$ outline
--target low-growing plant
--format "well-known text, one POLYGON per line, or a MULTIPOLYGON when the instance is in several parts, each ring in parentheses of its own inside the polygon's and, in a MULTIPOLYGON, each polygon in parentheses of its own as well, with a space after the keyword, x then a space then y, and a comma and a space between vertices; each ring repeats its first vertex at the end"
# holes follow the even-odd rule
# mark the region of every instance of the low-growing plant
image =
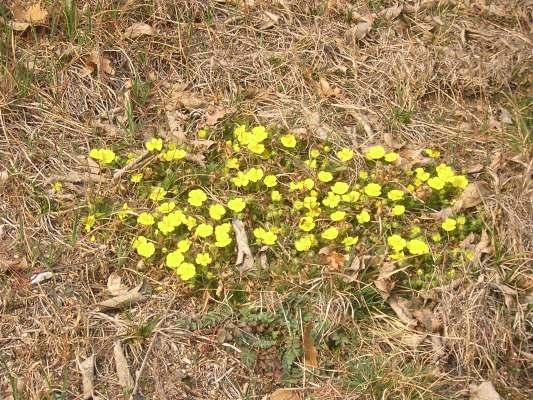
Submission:
POLYGON ((198 132, 198 140, 176 143, 154 137, 146 141, 142 162, 127 168, 141 152, 119 156, 109 148, 93 148, 89 155, 105 169, 125 168, 128 172, 121 193, 128 201, 93 196, 89 202, 84 228, 96 240, 107 240, 111 232, 104 227, 113 227, 114 234, 129 241, 133 252, 146 263, 164 265, 185 281, 198 286, 207 286, 234 264, 236 240, 232 223, 237 220, 243 221, 253 251, 266 253, 272 273, 295 274, 304 267, 332 262, 327 254, 336 255, 336 262, 342 264, 351 256, 376 255, 405 268, 406 281, 415 288, 434 285, 434 266, 448 267, 453 278, 453 266, 474 255, 458 245, 469 233, 481 230, 481 222, 475 215, 457 214, 440 221, 430 214, 451 206, 469 183, 467 178, 440 160, 440 152, 430 149, 423 150, 422 165, 404 159, 400 154, 375 144, 363 151, 364 167, 353 149, 309 137, 305 138, 256 126, 237 125, 225 133, 226 138, 215 142, 204 163, 195 153, 210 133, 203 129, 198 132))

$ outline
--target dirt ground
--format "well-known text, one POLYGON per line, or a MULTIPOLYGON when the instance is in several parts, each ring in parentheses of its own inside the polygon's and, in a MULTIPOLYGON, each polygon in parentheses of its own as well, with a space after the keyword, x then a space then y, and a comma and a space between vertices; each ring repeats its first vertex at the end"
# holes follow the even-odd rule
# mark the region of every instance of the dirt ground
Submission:
POLYGON ((9 1, 0 3, 0 399, 7 399, 459 399, 528 399, 533 395, 532 376, 533 155, 531 82, 533 2, 526 0, 435 0, 409 1, 375 0, 88 0, 9 1), (440 149, 446 160, 486 187, 479 210, 491 239, 475 272, 463 267, 451 285, 426 291, 410 291, 409 306, 417 316, 416 328, 405 323, 380 297, 370 279, 339 286, 328 275, 308 280, 304 275, 283 277, 281 286, 233 276, 215 290, 194 290, 164 269, 139 265, 116 241, 98 242, 83 230, 84 201, 96 192, 118 197, 109 177, 86 161, 90 148, 139 149, 147 138, 177 130, 188 136, 207 124, 215 131, 234 121, 244 121, 331 138, 357 150, 370 143, 382 143, 393 148, 430 148, 440 149), (118 274, 130 289, 142 283, 142 301, 116 310, 100 306, 108 297, 108 278, 118 274), (311 368, 302 360, 310 339, 318 351, 318 368, 311 368), (42 272, 52 272, 41 283, 31 281, 42 272), (180 107, 173 96, 177 90, 182 95, 180 107))

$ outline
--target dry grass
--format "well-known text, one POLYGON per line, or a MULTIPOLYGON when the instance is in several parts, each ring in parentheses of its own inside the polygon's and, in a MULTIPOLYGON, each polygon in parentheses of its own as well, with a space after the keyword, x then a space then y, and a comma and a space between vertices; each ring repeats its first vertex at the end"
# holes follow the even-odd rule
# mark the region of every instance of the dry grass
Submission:
MULTIPOLYGON (((303 387, 311 399, 375 398, 392 399, 464 398, 469 383, 490 379, 505 398, 526 399, 531 392, 531 304, 533 244, 532 173, 531 37, 532 9, 529 1, 407 1, 399 18, 377 17, 367 38, 355 42, 348 29, 395 3, 387 0, 233 1, 88 1, 78 4, 77 28, 71 41, 66 35, 64 1, 42 1, 51 14, 47 25, 23 32, 10 32, 0 20, 0 174, 7 170, 8 178, 0 180, 0 398, 31 399, 80 399, 81 382, 76 359, 96 354, 96 393, 100 399, 128 398, 118 383, 112 356, 113 341, 123 339, 131 372, 143 367, 138 388, 147 399, 260 399, 279 386, 303 387), (492 188, 482 208, 486 224, 494 234, 495 250, 475 274, 465 268, 463 282, 431 305, 443 324, 444 354, 438 357, 430 339, 412 348, 413 333, 369 290, 371 283, 357 282, 355 287, 336 287, 329 275, 309 281, 304 274, 287 282, 281 294, 258 284, 243 288, 249 296, 239 305, 235 300, 240 291, 225 287, 220 296, 194 293, 163 271, 138 269, 117 244, 93 244, 85 234, 73 235, 83 215, 79 205, 88 193, 100 191, 115 196, 105 185, 92 182, 66 183, 61 195, 52 193, 50 177, 86 173, 88 148, 105 145, 129 149, 155 133, 168 131, 165 114, 172 85, 181 83, 211 106, 232 106, 234 120, 253 121, 292 129, 306 127, 313 134, 331 136, 354 146, 383 141, 386 133, 397 143, 441 148, 451 155, 453 164, 469 169, 481 164, 471 176, 488 182, 492 188), (239 320, 240 308, 277 313, 282 334, 287 335, 286 348, 257 351, 258 362, 249 366, 231 340, 217 341, 221 331, 239 320), (143 280, 150 294, 145 302, 119 313, 102 313, 94 305, 105 297, 108 274, 118 270, 130 287, 143 280), (291 373, 283 377, 282 356, 293 343, 297 348, 305 318, 313 318, 321 368, 309 371, 297 357, 291 373), (116 73, 84 75, 84 62, 94 49, 109 59, 116 73), (133 22, 145 22, 157 29, 158 35, 128 39, 121 36, 133 22), (42 285, 29 285, 31 273, 51 269, 55 278, 42 285), (321 77, 340 92, 335 97, 324 97, 318 88, 321 77), (192 319, 204 321, 209 313, 222 313, 213 323, 193 329, 188 325, 192 319)), ((183 112, 183 130, 193 133, 210 109, 204 106, 183 112)), ((261 331, 252 331, 249 338, 261 338, 261 331)), ((15 6, 9 0, 0 15, 15 6)))

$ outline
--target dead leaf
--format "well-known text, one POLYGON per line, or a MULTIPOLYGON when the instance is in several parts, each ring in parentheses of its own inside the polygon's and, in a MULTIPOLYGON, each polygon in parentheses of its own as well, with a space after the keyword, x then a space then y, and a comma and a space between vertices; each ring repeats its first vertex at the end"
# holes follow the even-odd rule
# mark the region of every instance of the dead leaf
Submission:
POLYGON ((102 309, 119 309, 123 307, 132 305, 137 303, 145 299, 145 297, 140 291, 142 287, 142 282, 134 288, 126 292, 125 294, 113 297, 107 300, 97 303, 96 306, 102 309))
POLYGON ((483 164, 479 163, 475 163, 467 167, 466 172, 469 174, 473 174, 481 172, 484 168, 483 164))
POLYGON ((48 11, 42 8, 41 7, 40 3, 36 3, 25 9, 17 7, 13 8, 12 13, 13 17, 13 21, 10 22, 11 28, 16 31, 25 31, 29 26, 40 25, 44 24, 48 17, 48 11))
POLYGON ((471 183, 466 187, 460 197, 458 198, 453 207, 454 212, 458 212, 466 209, 474 207, 478 205, 482 202, 482 198, 489 192, 489 187, 487 183, 481 181, 471 183))
POLYGON ((309 322, 304 328, 303 339, 304 363, 306 367, 318 368, 318 353, 314 344, 313 336, 311 336, 311 332, 314 325, 313 322, 309 322))
POLYGON ((338 96, 340 94, 340 90, 338 87, 332 88, 328 82, 324 77, 320 77, 318 85, 318 91, 320 95, 320 96, 325 97, 325 98, 338 96))
POLYGON ((301 400, 302 398, 300 395, 300 391, 296 390, 297 389, 285 388, 281 388, 283 389, 278 389, 273 392, 270 396, 270 400, 301 400))
POLYGON ((306 122, 308 126, 310 131, 312 131, 314 136, 320 139, 325 140, 329 137, 329 132, 331 132, 331 128, 326 125, 322 123, 320 115, 318 112, 314 112, 304 107, 302 111, 306 122))
POLYGON ((470 385, 470 400, 501 400, 500 396, 495 389, 492 383, 488 381, 484 381, 478 385, 470 385))
POLYGON ((8 171, 7 170, 4 170, 0 171, 0 184, 2 184, 6 182, 9 177, 8 171))
POLYGON ((407 334, 402 336, 400 340, 409 347, 416 348, 421 344, 423 343, 427 336, 427 334, 416 334, 412 333, 414 334, 407 334))
MULTIPOLYGON (((208 104, 207 100, 198 94, 192 92, 186 89, 188 85, 180 84, 174 84, 171 89, 170 95, 169 96, 170 102, 169 106, 181 108, 185 108, 191 110, 198 109, 208 104)), ((174 108, 171 111, 176 109, 174 108)))
POLYGON ((392 20, 396 18, 400 15, 403 10, 403 6, 401 5, 395 5, 390 7, 389 7, 381 11, 378 15, 388 20, 392 20))
POLYGON ((106 75, 115 76, 115 71, 110 60, 99 52, 98 50, 93 50, 88 56, 85 61, 85 64, 80 74, 83 77, 90 75, 96 71, 100 76, 105 77, 106 75))
POLYGON ((135 23, 126 29, 123 34, 123 38, 127 38, 134 39, 144 35, 146 35, 150 36, 156 34, 156 33, 153 27, 145 23, 139 22, 135 23))
POLYGON ((178 143, 184 143, 187 139, 185 132, 183 128, 183 124, 185 117, 178 111, 166 111, 167 122, 170 129, 171 135, 176 139, 178 143))
POLYGON ((416 149, 407 147, 399 150, 399 158, 396 162, 396 164, 405 170, 410 170, 413 166, 418 165, 428 165, 433 163, 433 159, 429 157, 423 156, 423 149, 416 149))
POLYGON ((401 322, 405 323, 409 327, 414 327, 417 325, 417 321, 414 319, 412 314, 408 306, 408 302, 405 298, 397 297, 393 295, 388 299, 388 303, 393 310, 396 314, 401 322))
POLYGON ((436 362, 442 359, 445 355, 445 347, 441 337, 436 335, 432 335, 430 338, 434 354, 433 356, 436 362))
POLYGON ((379 270, 379 274, 378 278, 374 282, 374 284, 382 296, 385 301, 389 298, 391 292, 395 285, 395 282, 391 278, 395 271, 395 264, 390 262, 385 262, 380 266, 379 270))
POLYGON ((125 358, 124 351, 122 345, 120 341, 116 341, 114 344, 114 350, 113 348, 116 369, 117 373, 118 381, 121 387, 127 391, 131 390, 134 386, 134 381, 131 375, 126 357, 125 358))
POLYGON ((431 309, 424 307, 424 308, 413 310, 412 313, 413 317, 419 321, 425 329, 426 331, 430 332, 437 332, 441 330, 442 324, 440 320, 436 317, 431 309))
POLYGON ((491 241, 488 234, 486 230, 483 230, 481 236, 480 240, 476 245, 474 249, 474 257, 472 261, 474 263, 480 263, 481 259, 484 254, 490 254, 492 251, 491 241))
POLYGON ((121 278, 117 273, 113 272, 113 273, 109 275, 107 282, 107 288, 111 295, 116 296, 118 296, 123 295, 127 293, 129 289, 128 287, 122 284, 121 279, 121 278))
POLYGON ((207 109, 206 118, 206 125, 208 126, 212 126, 216 125, 218 121, 224 117, 224 116, 232 111, 232 109, 227 107, 211 107, 207 109))
POLYGON ((252 269, 254 264, 254 259, 248 243, 248 238, 245 230, 244 225, 239 219, 235 218, 232 221, 233 229, 235 233, 237 245, 237 257, 235 265, 238 266, 240 271, 243 272, 252 269))
POLYGON ((267 11, 265 11, 263 21, 259 27, 260 30, 265 30, 273 27, 277 24, 279 23, 280 16, 271 12, 267 11))
POLYGON ((503 295, 505 304, 508 309, 512 309, 513 308, 515 303, 515 299, 517 298, 517 291, 506 285, 498 282, 494 282, 496 283, 492 283, 492 286, 498 289, 503 295))
POLYGON ((47 271, 45 272, 39 273, 32 275, 30 283, 33 284, 38 284, 48 280, 52 278, 54 275, 51 271, 47 271))
POLYGON ((80 363, 78 359, 78 364, 82 377, 83 399, 86 400, 93 399, 94 393, 94 379, 95 359, 94 354, 90 356, 81 362, 80 363))
POLYGON ((370 31, 372 27, 372 21, 365 21, 359 23, 355 26, 351 28, 346 31, 344 36, 346 41, 350 43, 355 43, 363 39, 367 36, 370 31))
POLYGON ((343 267, 346 261, 347 257, 340 253, 327 246, 319 249, 319 254, 322 258, 322 262, 326 265, 332 270, 338 270, 343 267))
POLYGON ((392 135, 390 132, 386 132, 383 136, 384 144, 385 142, 386 146, 392 149, 397 150, 405 146, 401 143, 395 138, 394 139, 392 135))

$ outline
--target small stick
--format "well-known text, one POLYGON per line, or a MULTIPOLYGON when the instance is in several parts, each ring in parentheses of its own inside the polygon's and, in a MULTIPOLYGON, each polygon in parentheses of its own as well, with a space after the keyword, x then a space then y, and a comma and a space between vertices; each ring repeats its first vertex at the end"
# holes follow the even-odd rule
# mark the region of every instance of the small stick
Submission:
POLYGON ((253 268, 254 263, 254 259, 248 243, 248 240, 244 225, 239 219, 235 218, 232 221, 232 225, 236 236, 237 246, 237 259, 235 265, 240 266, 239 268, 241 272, 248 270, 253 268))

